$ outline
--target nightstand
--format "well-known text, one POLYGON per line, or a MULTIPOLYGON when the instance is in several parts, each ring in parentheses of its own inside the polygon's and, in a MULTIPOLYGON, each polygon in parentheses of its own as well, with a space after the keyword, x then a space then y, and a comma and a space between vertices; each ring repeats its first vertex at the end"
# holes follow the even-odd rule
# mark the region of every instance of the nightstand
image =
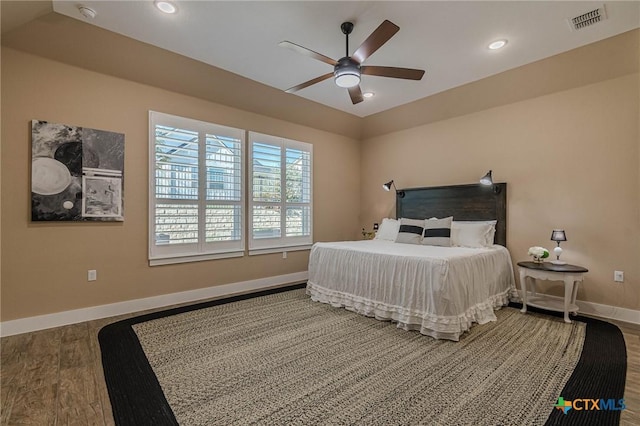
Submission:
POLYGON ((564 322, 571 323, 569 312, 576 314, 579 308, 575 303, 578 289, 579 283, 583 281, 584 275, 589 270, 583 267, 569 264, 561 265, 556 265, 549 262, 537 263, 529 261, 517 263, 519 270, 523 304, 521 311, 523 313, 527 313, 527 305, 564 313, 564 322), (536 289, 536 280, 564 281, 564 301, 559 301, 537 294, 536 289), (532 293, 529 297, 527 294, 527 281, 531 282, 532 293))

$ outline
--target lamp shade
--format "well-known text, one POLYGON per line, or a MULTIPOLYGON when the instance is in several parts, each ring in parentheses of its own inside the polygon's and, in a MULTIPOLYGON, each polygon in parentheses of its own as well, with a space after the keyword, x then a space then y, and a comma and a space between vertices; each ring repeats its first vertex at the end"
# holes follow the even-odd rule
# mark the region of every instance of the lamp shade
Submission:
POLYGON ((567 241, 565 230, 555 229, 552 231, 551 240, 554 241, 558 242, 563 241, 567 241))
POLYGON ((488 185, 486 186, 493 185, 492 174, 492 170, 489 170, 487 174, 481 178, 479 182, 483 185, 488 185))
POLYGON ((390 191, 392 185, 395 186, 393 180, 392 180, 384 184, 383 185, 383 189, 386 191, 390 191))

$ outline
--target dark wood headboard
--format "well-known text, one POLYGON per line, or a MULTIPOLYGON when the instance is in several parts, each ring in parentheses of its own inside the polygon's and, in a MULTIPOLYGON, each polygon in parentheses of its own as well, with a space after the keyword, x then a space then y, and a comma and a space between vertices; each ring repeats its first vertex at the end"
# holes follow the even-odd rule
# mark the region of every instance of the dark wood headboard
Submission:
POLYGON ((507 183, 497 183, 492 186, 477 184, 404 189, 398 190, 396 197, 396 206, 397 218, 427 219, 433 217, 439 218, 453 216, 454 220, 466 221, 481 220, 497 220, 495 239, 495 243, 506 247, 506 201, 507 183))

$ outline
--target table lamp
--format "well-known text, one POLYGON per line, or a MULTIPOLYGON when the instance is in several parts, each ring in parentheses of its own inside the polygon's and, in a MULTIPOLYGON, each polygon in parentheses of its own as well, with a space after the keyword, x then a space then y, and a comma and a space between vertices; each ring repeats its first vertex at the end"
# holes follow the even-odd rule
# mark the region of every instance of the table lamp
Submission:
POLYGON ((568 262, 561 261, 560 256, 563 250, 560 246, 560 242, 567 241, 566 235, 564 230, 554 229, 551 236, 551 240, 557 242, 557 247, 555 247, 553 251, 556 256, 556 260, 551 261, 552 264, 560 265, 564 265, 568 262))

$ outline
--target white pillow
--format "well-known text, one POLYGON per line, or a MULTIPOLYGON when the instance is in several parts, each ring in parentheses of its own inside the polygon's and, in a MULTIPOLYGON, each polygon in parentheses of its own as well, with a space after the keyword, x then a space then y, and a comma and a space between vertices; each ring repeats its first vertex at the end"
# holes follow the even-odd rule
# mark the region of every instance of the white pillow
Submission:
POLYGON ((452 246, 479 248, 484 247, 490 247, 494 244, 495 226, 497 222, 495 219, 490 221, 453 221, 452 224, 451 234, 452 246))
POLYGON ((399 230, 400 226, 400 222, 394 219, 384 218, 374 238, 375 240, 395 241, 397 237, 399 230))
POLYGON ((424 228, 425 220, 417 220, 413 219, 401 218, 400 221, 400 228, 395 242, 399 243, 416 244, 421 244, 422 236, 424 228))
POLYGON ((436 218, 426 219, 422 239, 422 244, 427 245, 451 247, 451 227, 453 218, 451 215, 450 217, 439 219, 436 218))

